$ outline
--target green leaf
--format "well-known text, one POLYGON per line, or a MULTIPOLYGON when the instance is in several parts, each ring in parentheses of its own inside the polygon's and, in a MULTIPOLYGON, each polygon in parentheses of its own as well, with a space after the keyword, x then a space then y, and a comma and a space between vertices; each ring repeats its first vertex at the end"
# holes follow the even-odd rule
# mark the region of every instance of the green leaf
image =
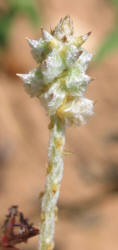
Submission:
POLYGON ((94 59, 95 63, 100 63, 101 61, 102 60, 107 56, 111 54, 111 53, 116 51, 117 49, 118 51, 118 25, 115 26, 115 27, 106 38, 105 40, 98 50, 98 51, 95 58, 94 59))

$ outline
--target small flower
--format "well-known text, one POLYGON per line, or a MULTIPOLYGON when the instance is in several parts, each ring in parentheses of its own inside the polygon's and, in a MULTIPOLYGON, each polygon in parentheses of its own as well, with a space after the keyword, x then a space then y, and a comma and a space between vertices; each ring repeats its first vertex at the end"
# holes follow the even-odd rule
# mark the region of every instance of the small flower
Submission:
POLYGON ((64 123, 67 125, 65 126, 69 126, 73 125, 73 124, 78 126, 83 125, 87 122, 88 118, 93 115, 93 101, 90 100, 84 97, 80 97, 77 101, 77 99, 72 100, 74 101, 67 102, 60 107, 59 108, 57 112, 58 112, 58 115, 63 122, 64 119, 64 123))
POLYGON ((49 33, 43 29, 41 29, 42 33, 42 38, 35 40, 27 39, 30 46, 32 54, 34 58, 39 64, 37 68, 32 70, 27 74, 18 74, 23 80, 25 85, 26 91, 33 97, 38 97, 45 108, 47 113, 50 117, 57 116, 68 126, 72 124, 79 125, 86 123, 87 119, 93 114, 93 102, 84 97, 85 92, 87 86, 91 79, 86 73, 88 65, 92 58, 92 55, 84 50, 81 46, 87 39, 91 32, 79 37, 74 37, 73 25, 72 21, 69 16, 64 17, 66 18, 61 19, 59 23, 54 30, 49 33))

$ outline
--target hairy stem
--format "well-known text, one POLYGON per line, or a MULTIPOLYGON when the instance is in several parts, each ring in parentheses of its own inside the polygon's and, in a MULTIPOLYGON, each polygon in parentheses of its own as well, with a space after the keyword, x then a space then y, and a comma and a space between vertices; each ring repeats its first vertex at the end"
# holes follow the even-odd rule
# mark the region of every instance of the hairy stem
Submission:
POLYGON ((40 235, 39 250, 52 250, 54 247, 54 240, 53 242, 55 227, 55 223, 57 216, 57 209, 56 205, 58 200, 60 188, 60 184, 63 176, 63 152, 65 141, 65 137, 64 133, 65 131, 64 126, 62 122, 56 118, 51 129, 50 139, 49 143, 48 156, 48 158, 47 177, 45 191, 42 201, 41 221, 41 225, 40 230, 41 228, 40 235))

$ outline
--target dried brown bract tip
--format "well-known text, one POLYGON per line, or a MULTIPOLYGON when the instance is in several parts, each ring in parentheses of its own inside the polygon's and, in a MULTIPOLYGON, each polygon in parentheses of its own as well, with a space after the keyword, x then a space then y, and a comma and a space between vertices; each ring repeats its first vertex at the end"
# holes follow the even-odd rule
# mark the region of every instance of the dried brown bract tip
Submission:
POLYGON ((92 31, 90 31, 86 34, 88 34, 89 37, 92 33, 92 31))

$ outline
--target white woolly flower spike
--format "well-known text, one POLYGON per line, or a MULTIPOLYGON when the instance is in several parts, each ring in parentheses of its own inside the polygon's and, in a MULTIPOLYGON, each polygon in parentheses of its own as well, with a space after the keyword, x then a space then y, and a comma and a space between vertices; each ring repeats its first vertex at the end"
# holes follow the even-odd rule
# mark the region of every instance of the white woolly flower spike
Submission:
POLYGON ((73 125, 79 126, 85 124, 89 117, 93 116, 93 110, 94 102, 84 97, 87 85, 93 79, 86 74, 88 63, 92 60, 92 55, 84 50, 81 46, 88 38, 91 32, 88 33, 79 37, 74 37, 72 20, 67 16, 61 20, 54 30, 51 31, 51 34, 41 28, 42 37, 38 40, 33 40, 26 38, 31 48, 31 52, 37 63, 39 63, 38 67, 32 70, 27 74, 17 74, 24 82, 25 88, 30 96, 39 98, 47 113, 51 121, 49 127, 51 131, 48 154, 47 178, 44 195, 42 200, 41 215, 40 241, 39 246, 39 250, 52 250, 54 247, 54 240, 53 242, 55 227, 55 221, 57 218, 57 209, 56 205, 59 197, 60 185, 63 175, 63 162, 65 139, 65 128, 73 125))
MULTIPOLYGON (((71 124, 73 119, 74 125, 81 125, 81 121, 80 124, 78 118, 78 123, 74 117, 76 112, 76 117, 80 115, 80 111, 79 107, 74 110, 74 107, 78 107, 81 106, 80 96, 81 98, 84 94, 87 86, 91 79, 85 72, 87 68, 88 64, 92 57, 92 55, 86 52, 81 46, 87 39, 91 32, 79 37, 74 37, 73 32, 73 25, 72 21, 68 15, 63 19, 61 19, 59 23, 54 30, 50 33, 41 28, 42 33, 42 37, 38 40, 32 40, 27 38, 29 45, 30 45, 32 54, 34 58, 39 64, 38 68, 31 71, 27 74, 19 75, 23 80, 25 85, 26 90, 31 96, 35 96, 40 98, 41 102, 44 106, 49 116, 52 116, 60 114, 60 110, 63 110, 61 117, 66 116, 67 112, 65 112, 63 108, 72 105, 71 114, 73 111, 73 115, 68 115, 65 120, 65 117, 62 118, 64 122, 66 119, 66 124, 71 124), (72 103, 70 103, 70 99, 72 99, 72 103), (76 105, 72 106, 74 102, 76 105), (69 123, 69 119, 71 120, 69 123)), ((83 100, 84 103, 85 101, 86 113, 88 108, 89 110, 87 118, 89 118, 93 113, 93 103, 91 100, 91 106, 86 105, 86 97, 83 100), (90 107, 92 108, 90 113, 90 107)))

